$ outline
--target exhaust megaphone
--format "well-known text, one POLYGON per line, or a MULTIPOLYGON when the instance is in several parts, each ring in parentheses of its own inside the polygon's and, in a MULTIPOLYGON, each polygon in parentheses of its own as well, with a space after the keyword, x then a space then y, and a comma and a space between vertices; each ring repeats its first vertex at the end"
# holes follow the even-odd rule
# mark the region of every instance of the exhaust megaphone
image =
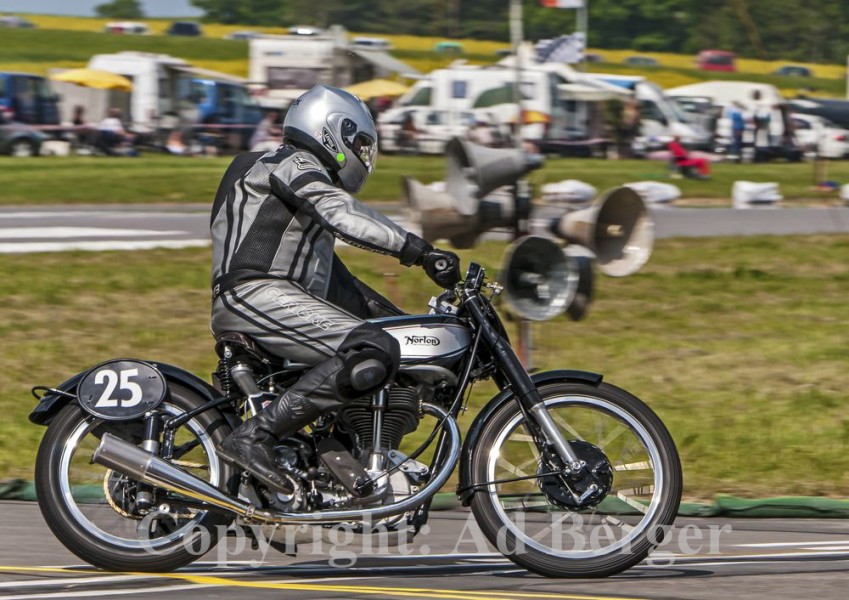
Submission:
POLYGON ((507 250, 502 264, 501 277, 504 281, 505 299, 511 312, 522 318, 537 321, 548 320, 566 312, 576 321, 583 316, 592 298, 592 267, 589 258, 568 256, 561 247, 551 239, 538 236, 527 236, 515 241, 507 250))
POLYGON ((450 140, 446 146, 446 191, 455 201, 455 208, 462 215, 470 216, 478 212, 478 205, 485 197, 497 188, 513 184, 527 173, 542 166, 543 162, 542 155, 530 154, 513 149, 495 149, 472 143, 456 137, 450 140))
POLYGON ((552 223, 553 232, 567 241, 585 246, 594 252, 600 271, 609 276, 628 276, 638 271, 648 260, 651 254, 654 238, 654 225, 649 215, 644 202, 637 192, 627 186, 610 190, 594 201, 590 207, 565 214, 552 223))
POLYGON ((456 210, 454 199, 447 193, 434 190, 411 177, 403 177, 404 188, 411 220, 420 225, 422 237, 431 243, 441 239, 448 239, 455 248, 464 249, 473 247, 479 238, 485 231, 498 227, 511 227, 515 219, 512 195, 505 193, 495 193, 481 201, 476 213, 471 215, 463 215, 456 210))

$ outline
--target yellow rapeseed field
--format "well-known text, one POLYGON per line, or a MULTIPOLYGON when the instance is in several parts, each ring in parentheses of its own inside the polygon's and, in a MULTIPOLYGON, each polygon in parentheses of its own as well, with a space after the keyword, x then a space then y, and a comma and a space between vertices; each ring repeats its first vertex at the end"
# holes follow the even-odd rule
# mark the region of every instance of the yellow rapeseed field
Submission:
MULTIPOLYGON (((599 65, 595 70, 601 69, 622 74, 647 75, 645 70, 620 66, 625 58, 637 54, 654 58, 659 62, 660 67, 651 71, 650 78, 663 88, 670 88, 699 82, 701 78, 671 69, 694 69, 696 56, 670 53, 639 53, 632 50, 594 50, 608 65, 599 65)), ((378 34, 390 42, 396 50, 422 53, 421 56, 404 57, 405 62, 423 72, 448 66, 455 57, 433 54, 434 46, 446 38, 418 36, 378 34)), ((102 31, 109 19, 45 15, 27 15, 39 28, 79 31, 102 31)), ((249 30, 264 33, 284 33, 284 29, 279 27, 211 24, 203 23, 204 35, 209 38, 222 38, 236 31, 249 30)), ((496 51, 510 47, 504 42, 464 39, 456 41, 462 44, 464 54, 496 59, 496 51)), ((198 66, 245 77, 248 71, 248 55, 244 59, 232 60, 193 60, 198 66)), ((744 73, 767 74, 790 61, 768 61, 740 58, 737 62, 738 70, 744 73)), ((815 77, 830 79, 842 79, 847 71, 844 65, 827 65, 807 63, 794 63, 810 67, 815 77)), ((42 73, 52 67, 74 67, 82 65, 75 62, 66 61, 47 66, 40 63, 3 63, 0 67, 10 70, 14 69, 42 73)), ((161 19, 144 19, 153 34, 162 34, 173 20, 161 19)), ((798 89, 781 89, 788 96, 796 95, 798 89)), ((352 36, 373 34, 352 32, 352 36)), ((800 80, 800 87, 804 85, 804 80, 800 80)))

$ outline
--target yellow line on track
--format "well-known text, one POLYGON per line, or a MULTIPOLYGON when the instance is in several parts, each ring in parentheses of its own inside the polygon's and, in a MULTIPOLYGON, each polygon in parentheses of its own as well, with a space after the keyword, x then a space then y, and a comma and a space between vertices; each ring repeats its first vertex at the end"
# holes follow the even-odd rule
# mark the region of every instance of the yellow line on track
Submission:
POLYGON ((88 575, 103 575, 106 579, 110 575, 130 575, 154 578, 180 580, 201 585, 258 589, 322 592, 338 592, 361 595, 398 597, 431 598, 450 600, 507 600, 511 598, 532 599, 593 600, 641 600, 636 598, 548 593, 497 591, 491 590, 481 591, 442 589, 386 587, 298 583, 294 581, 247 581, 213 576, 176 573, 112 572, 54 567, 28 567, 0 566, 0 572, 27 572, 58 573, 88 575))

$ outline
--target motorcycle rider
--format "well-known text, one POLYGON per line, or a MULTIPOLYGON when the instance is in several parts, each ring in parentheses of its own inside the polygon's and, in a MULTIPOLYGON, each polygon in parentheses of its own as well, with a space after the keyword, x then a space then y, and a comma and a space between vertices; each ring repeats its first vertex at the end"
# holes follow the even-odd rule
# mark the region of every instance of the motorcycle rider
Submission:
POLYGON ((401 313, 390 303, 351 275, 333 252, 335 237, 363 249, 393 256, 406 266, 420 265, 435 283, 446 288, 460 280, 459 259, 455 254, 435 249, 420 237, 406 231, 380 213, 357 201, 352 195, 360 191, 374 167, 377 151, 377 133, 369 110, 358 98, 340 89, 318 84, 293 102, 283 122, 283 143, 275 152, 237 156, 224 175, 214 201, 211 224, 213 247, 213 299, 211 329, 216 336, 226 332, 245 333, 271 354, 313 367, 297 382, 231 433, 220 445, 219 457, 244 469, 270 488, 286 491, 288 486, 275 467, 273 445, 315 420, 323 412, 375 392, 391 381, 400 364, 400 348, 396 339, 365 318, 401 313))

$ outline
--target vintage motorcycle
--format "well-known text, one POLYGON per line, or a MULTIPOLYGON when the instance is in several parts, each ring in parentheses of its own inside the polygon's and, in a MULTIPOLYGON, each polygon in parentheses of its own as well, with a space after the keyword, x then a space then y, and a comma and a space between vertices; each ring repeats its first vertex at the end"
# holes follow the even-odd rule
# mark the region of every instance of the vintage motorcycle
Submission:
POLYGON ((418 532, 426 522, 431 501, 459 465, 458 496, 489 541, 519 566, 550 577, 599 577, 613 575, 643 560, 662 540, 674 520, 682 491, 681 467, 675 445, 661 420, 639 399, 590 372, 563 369, 529 375, 514 352, 491 300, 502 288, 486 281, 482 266, 472 263, 463 282, 430 301, 430 313, 375 319, 402 344, 402 365, 394 383, 370 398, 343 406, 276 446, 278 467, 292 487, 287 493, 272 492, 217 457, 215 448, 242 420, 261 410, 262 400, 283 390, 307 368, 270 356, 243 334, 220 335, 216 347, 220 360, 214 386, 181 369, 161 363, 124 359, 108 361, 73 377, 56 388, 33 388, 40 400, 29 420, 47 427, 35 464, 37 494, 44 519, 60 541, 82 559, 107 570, 170 571, 189 563, 229 530, 283 525, 311 529, 347 524, 366 536, 377 528, 418 532), (479 410, 463 441, 456 419, 466 408, 470 385, 491 377, 501 391, 479 410), (400 449, 405 438, 417 432, 418 448, 406 455, 400 449), (92 500, 91 495, 92 481, 101 492, 92 500))

